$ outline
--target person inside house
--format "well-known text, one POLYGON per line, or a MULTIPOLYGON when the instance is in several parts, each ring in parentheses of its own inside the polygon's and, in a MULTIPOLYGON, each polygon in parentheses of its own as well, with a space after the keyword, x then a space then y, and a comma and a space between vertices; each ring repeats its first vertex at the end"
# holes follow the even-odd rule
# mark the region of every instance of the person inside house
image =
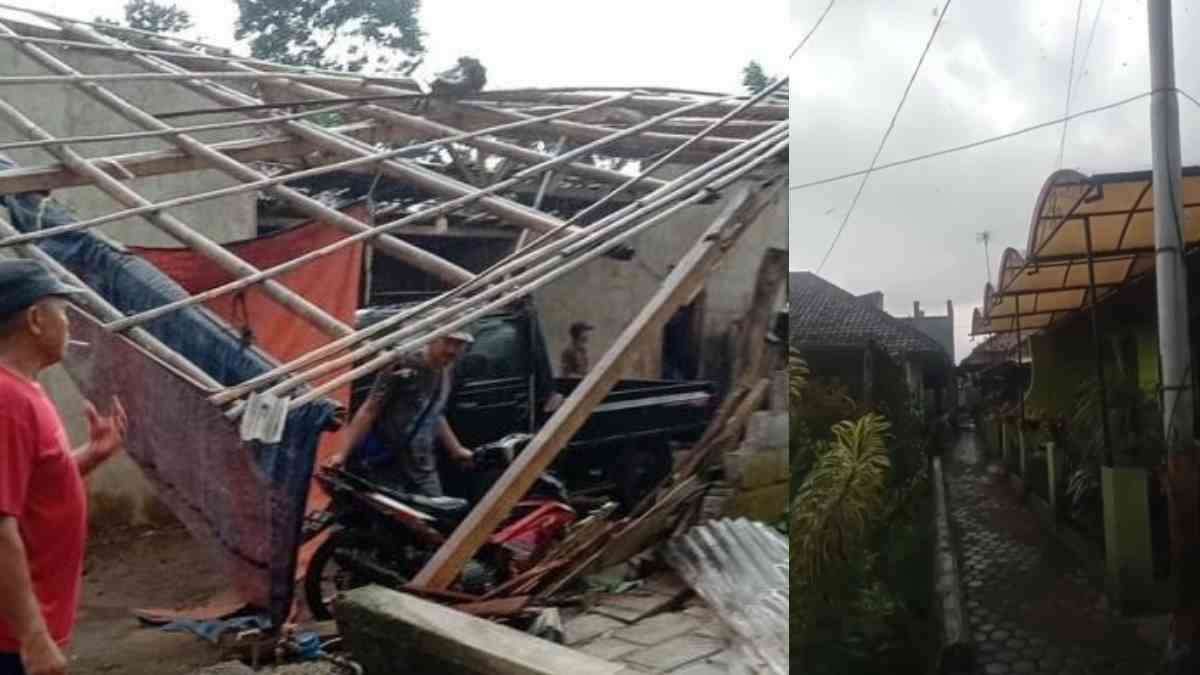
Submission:
POLYGON ((69 671, 64 651, 70 641, 80 595, 87 524, 87 503, 83 477, 116 454, 124 445, 128 421, 120 402, 114 397, 110 416, 101 416, 89 402, 85 410, 90 430, 88 443, 72 451, 57 409, 38 383, 38 375, 63 359, 69 343, 68 297, 83 290, 62 284, 41 263, 25 260, 0 260, 0 675, 63 675, 69 671))
POLYGON ((332 460, 334 465, 346 464, 350 470, 367 474, 373 479, 396 487, 404 492, 431 497, 445 496, 438 468, 437 451, 440 446, 448 460, 469 469, 473 461, 473 453, 461 443, 443 414, 451 392, 454 364, 474 341, 469 332, 458 331, 436 339, 422 349, 405 354, 378 375, 369 396, 356 413, 346 431, 345 449, 332 460))
POLYGON ((582 321, 577 321, 570 326, 571 344, 562 351, 561 362, 561 368, 563 377, 583 377, 587 372, 590 366, 588 356, 587 346, 590 333, 594 330, 594 326, 582 321))

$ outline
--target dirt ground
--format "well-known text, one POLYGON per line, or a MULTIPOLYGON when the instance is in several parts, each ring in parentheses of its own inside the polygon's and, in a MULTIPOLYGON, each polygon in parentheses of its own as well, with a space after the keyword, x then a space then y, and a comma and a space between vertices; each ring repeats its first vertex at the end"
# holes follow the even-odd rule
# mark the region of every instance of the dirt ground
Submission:
POLYGON ((94 675, 112 673, 135 675, 181 675, 217 662, 219 657, 216 647, 191 634, 170 633, 143 625, 130 613, 132 608, 178 608, 206 599, 222 589, 224 581, 217 564, 207 549, 195 542, 180 525, 154 529, 108 529, 90 539, 85 564, 84 591, 74 638, 70 651, 72 675, 94 675))

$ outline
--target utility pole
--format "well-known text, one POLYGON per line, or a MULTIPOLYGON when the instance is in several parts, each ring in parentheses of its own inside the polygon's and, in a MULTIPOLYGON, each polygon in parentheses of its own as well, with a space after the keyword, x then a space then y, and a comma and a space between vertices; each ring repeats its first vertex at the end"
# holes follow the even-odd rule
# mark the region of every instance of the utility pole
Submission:
POLYGON ((987 267, 987 281, 990 282, 992 280, 990 268, 990 260, 989 245, 991 234, 990 230, 984 230, 976 234, 976 241, 983 243, 985 250, 985 259, 987 267))
POLYGON ((1152 88, 1151 109, 1154 217, 1158 329, 1163 391, 1163 421, 1168 457, 1168 487, 1172 551, 1172 569, 1178 581, 1167 652, 1168 672, 1172 675, 1198 672, 1200 648, 1200 503, 1194 439, 1193 393, 1191 387, 1190 340, 1188 324, 1187 272, 1184 262, 1180 217, 1182 209, 1178 99, 1175 86, 1171 0, 1148 0, 1148 22, 1152 88))

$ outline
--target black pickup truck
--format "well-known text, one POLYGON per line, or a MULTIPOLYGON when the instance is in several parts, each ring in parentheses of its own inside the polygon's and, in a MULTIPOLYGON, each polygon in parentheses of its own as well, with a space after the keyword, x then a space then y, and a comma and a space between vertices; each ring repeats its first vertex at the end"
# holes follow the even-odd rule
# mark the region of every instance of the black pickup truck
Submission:
MULTIPOLYGON (((619 382, 568 444, 551 468, 574 491, 607 488, 625 506, 631 506, 672 470, 672 442, 693 442, 704 430, 714 411, 715 385, 701 381, 625 380, 619 382)), ((551 416, 545 407, 555 393, 567 397, 580 382, 579 378, 554 378, 551 357, 533 304, 524 302, 517 306, 479 318, 467 327, 476 341, 458 363, 446 417, 464 445, 475 448, 513 433, 534 433, 551 416)), ((366 308, 358 313, 359 328, 364 328, 415 305, 405 304, 366 308)), ((373 376, 355 382, 352 408, 356 410, 373 383, 373 376)), ((442 470, 454 472, 449 463, 442 470)))

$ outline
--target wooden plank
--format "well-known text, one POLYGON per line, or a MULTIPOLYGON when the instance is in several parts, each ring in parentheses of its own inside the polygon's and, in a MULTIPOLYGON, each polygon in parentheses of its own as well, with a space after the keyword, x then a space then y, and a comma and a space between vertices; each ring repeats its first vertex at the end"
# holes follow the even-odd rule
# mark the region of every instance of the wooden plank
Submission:
POLYGON ((530 581, 534 581, 566 564, 567 559, 559 559, 540 564, 515 576, 482 596, 482 601, 487 601, 501 597, 530 581))
POLYGON ((720 432, 706 444, 696 446, 683 467, 677 474, 681 479, 697 474, 711 456, 714 450, 736 439, 736 435, 745 425, 751 416, 761 405, 770 388, 770 380, 762 377, 746 395, 739 400, 738 407, 722 425, 720 432))
POLYGON ((419 587, 412 584, 407 584, 401 591, 426 598, 434 601, 463 604, 474 603, 486 598, 465 593, 443 589, 431 589, 419 587))
POLYGON ((677 486, 666 495, 640 518, 616 535, 605 547, 597 562, 599 568, 606 568, 625 561, 643 551, 667 530, 672 516, 683 506, 703 493, 706 488, 696 477, 692 477, 677 486))
POLYGON ((681 484, 668 493, 640 518, 628 524, 600 549, 584 548, 579 551, 580 559, 564 574, 538 595, 542 598, 553 596, 590 571, 606 567, 605 561, 621 562, 644 550, 644 546, 638 547, 640 542, 647 541, 650 537, 643 539, 646 532, 654 532, 653 527, 660 517, 665 518, 687 499, 680 499, 686 497, 699 487, 698 481, 692 480, 681 484), (631 548, 637 548, 628 555, 624 553, 631 548))
POLYGON ((509 597, 456 605, 453 609, 478 617, 508 617, 515 616, 525 611, 532 599, 529 595, 509 597))
POLYGON ((606 661, 471 615, 376 586, 351 590, 335 605, 335 613, 347 648, 369 673, 404 673, 408 675, 429 675, 451 673, 462 675, 614 675, 625 669, 624 665, 606 661))
POLYGON ((741 346, 737 364, 741 366, 740 371, 735 371, 734 381, 744 378, 758 378, 763 364, 766 350, 766 337, 769 332, 776 307, 774 303, 787 279, 788 269, 788 253, 786 249, 770 248, 764 254, 757 273, 756 282, 749 308, 742 323, 741 346))
POLYGON ((448 587, 535 480, 551 463, 617 383, 630 357, 644 347, 646 337, 659 331, 678 307, 695 293, 718 263, 746 229, 781 191, 776 179, 755 190, 740 189, 714 223, 683 258, 658 291, 540 431, 416 577, 414 581, 418 585, 440 588, 448 587))

